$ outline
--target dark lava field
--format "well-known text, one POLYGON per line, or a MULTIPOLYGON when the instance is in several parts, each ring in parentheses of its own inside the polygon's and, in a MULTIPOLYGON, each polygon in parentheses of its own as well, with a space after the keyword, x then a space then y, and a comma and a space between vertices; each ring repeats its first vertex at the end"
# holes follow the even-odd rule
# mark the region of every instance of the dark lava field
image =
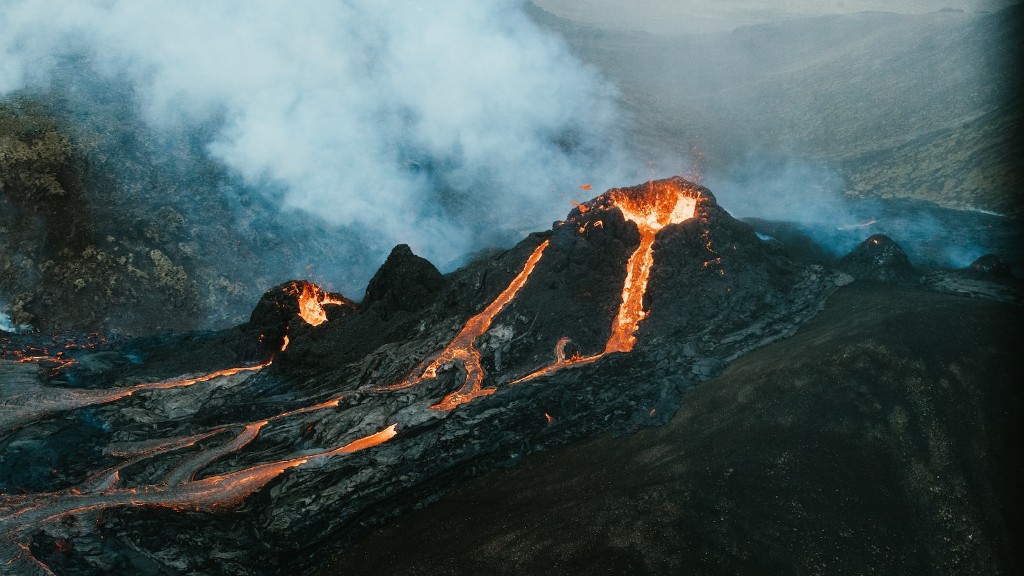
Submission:
POLYGON ((712 191, 677 177, 611 190, 575 208, 549 231, 532 234, 510 250, 489 254, 446 276, 402 244, 382 264, 359 302, 299 280, 268 290, 245 323, 230 329, 66 346, 56 354, 30 335, 6 335, 0 441, 2 560, 16 574, 228 574, 357 573, 454 574, 499 573, 671 574, 691 569, 709 573, 1013 573, 1020 560, 1014 544, 1020 518, 1015 486, 1022 468, 1011 434, 1020 411, 1020 361, 1011 348, 1019 341, 1020 283, 1000 256, 985 256, 966 269, 917 268, 889 236, 873 234, 837 261, 814 261, 812 250, 762 235, 718 206, 712 191))

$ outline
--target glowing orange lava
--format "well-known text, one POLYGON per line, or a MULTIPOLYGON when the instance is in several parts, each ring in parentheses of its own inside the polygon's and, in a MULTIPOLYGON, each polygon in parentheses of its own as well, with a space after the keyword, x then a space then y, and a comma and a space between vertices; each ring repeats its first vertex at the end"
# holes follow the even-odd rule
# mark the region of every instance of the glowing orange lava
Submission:
POLYGON ((326 311, 323 308, 321 302, 323 298, 323 292, 313 284, 305 283, 298 295, 299 307, 299 316, 310 325, 317 326, 327 321, 326 311))
POLYGON ((484 372, 480 362, 480 355, 474 344, 475 340, 490 328, 493 318, 511 301, 526 282, 550 242, 546 239, 533 252, 520 272, 504 290, 480 313, 470 318, 452 341, 431 361, 424 367, 419 367, 413 372, 419 372, 419 376, 409 377, 398 383, 382 388, 388 390, 396 390, 411 387, 425 380, 436 378, 438 370, 447 363, 457 360, 462 362, 466 373, 463 385, 458 391, 449 394, 430 408, 447 411, 478 397, 495 393, 495 388, 481 388, 484 372))
POLYGON ((328 320, 324 306, 333 305, 352 305, 348 301, 330 294, 314 284, 307 282, 294 282, 290 291, 297 296, 299 308, 298 314, 304 321, 313 326, 318 326, 328 320))
POLYGON ((165 389, 184 387, 207 381, 240 373, 260 370, 270 365, 272 361, 267 361, 258 365, 243 367, 235 367, 209 373, 193 378, 189 379, 166 381, 153 383, 141 384, 132 388, 128 393, 128 395, 136 391, 144 390, 165 389))
POLYGON ((560 339, 555 348, 556 362, 511 382, 515 384, 552 373, 567 366, 592 363, 605 355, 615 352, 630 352, 636 343, 635 331, 648 312, 642 306, 653 263, 653 246, 656 235, 665 226, 685 221, 694 217, 696 213, 697 199, 692 193, 670 182, 651 182, 645 189, 615 190, 611 193, 612 204, 620 210, 625 219, 636 224, 640 235, 640 243, 627 262, 627 273, 623 287, 621 303, 613 323, 604 351, 596 355, 565 358, 564 349, 569 340, 565 338, 560 339))
MULTIPOLYGON (((179 482, 131 488, 118 488, 110 486, 101 491, 86 493, 73 489, 53 493, 33 495, 33 500, 24 500, 21 507, 0 508, 0 533, 12 539, 39 524, 55 521, 66 515, 121 506, 146 506, 163 507, 180 510, 222 509, 236 505, 288 469, 340 454, 349 454, 382 444, 397 435, 397 424, 392 424, 383 430, 357 439, 338 448, 284 460, 261 464, 240 470, 196 480, 188 479, 193 471, 178 475, 179 482)), ((234 444, 235 448, 251 439, 265 422, 250 424, 234 444)))

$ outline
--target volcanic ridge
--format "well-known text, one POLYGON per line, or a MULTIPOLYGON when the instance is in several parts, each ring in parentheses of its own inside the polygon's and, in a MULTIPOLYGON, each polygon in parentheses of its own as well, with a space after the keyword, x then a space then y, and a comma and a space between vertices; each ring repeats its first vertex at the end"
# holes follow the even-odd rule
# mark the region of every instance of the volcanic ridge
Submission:
MULTIPOLYGON (((0 361, 4 391, 0 403, 0 567, 18 574, 180 573, 269 574, 309 571, 325 562, 324 551, 341 549, 389 518, 430 501, 484 471, 514 463, 526 454, 604 432, 624 433, 669 422, 689 387, 714 376, 738 356, 794 334, 839 286, 858 280, 913 281, 914 271, 896 244, 872 236, 840 263, 838 271, 794 257, 721 209, 708 189, 677 177, 609 191, 576 207, 548 231, 533 233, 509 250, 483 257, 446 276, 404 244, 396 246, 357 302, 304 281, 290 281, 265 293, 246 324, 228 330, 134 340, 111 346, 68 350, 57 366, 47 354, 27 355, 0 361)), ((975 268, 1002 268, 987 260, 975 268)))

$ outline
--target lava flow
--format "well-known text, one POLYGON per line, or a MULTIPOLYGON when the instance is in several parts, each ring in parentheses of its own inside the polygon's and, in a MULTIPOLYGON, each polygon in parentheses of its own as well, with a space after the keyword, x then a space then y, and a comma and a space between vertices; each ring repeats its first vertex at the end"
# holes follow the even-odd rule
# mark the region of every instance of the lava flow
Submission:
POLYGON ((470 318, 452 341, 431 361, 424 367, 419 367, 413 372, 419 372, 419 376, 409 377, 399 383, 383 387, 382 390, 396 390, 411 387, 425 380, 436 378, 437 372, 446 363, 458 360, 462 362, 466 373, 463 385, 458 391, 449 394, 431 408, 444 411, 450 410, 475 398, 494 393, 495 388, 482 388, 481 384, 485 374, 481 364, 479 351, 474 346, 474 341, 489 329, 493 319, 516 295, 526 282, 548 246, 549 241, 545 239, 533 252, 520 272, 504 290, 480 313, 470 318))
POLYGON ((297 283, 293 288, 293 292, 298 298, 299 309, 298 314, 304 321, 313 326, 318 326, 328 320, 324 305, 351 305, 348 301, 330 294, 314 284, 305 281, 300 287, 297 283))
POLYGON ((555 362, 513 381, 513 384, 530 380, 556 371, 567 366, 591 363, 608 354, 616 352, 631 352, 636 342, 636 329, 647 314, 642 305, 653 264, 653 246, 657 233, 667 225, 680 223, 696 216, 697 199, 693 192, 668 181, 652 182, 645 188, 626 190, 613 190, 610 195, 611 205, 618 208, 625 219, 637 225, 640 236, 640 244, 629 258, 620 307, 614 320, 604 351, 594 355, 565 357, 564 350, 569 338, 560 339, 555 348, 555 362))
MULTIPOLYGON (((34 494, 31 501, 24 498, 21 506, 0 510, 0 533, 6 534, 6 542, 0 542, 0 554, 10 551, 7 565, 20 560, 24 566, 30 566, 51 573, 44 564, 33 558, 25 545, 19 542, 41 524, 54 521, 69 514, 77 514, 121 506, 148 506, 195 510, 224 508, 236 505, 288 469, 342 454, 350 454, 384 443, 397 435, 397 424, 392 424, 378 432, 356 439, 338 448, 284 460, 256 465, 248 468, 197 480, 190 479, 195 472, 192 468, 171 474, 177 482, 138 488, 117 488, 105 486, 99 491, 84 493, 76 489, 47 494, 34 494)), ((235 449, 253 438, 264 422, 250 425, 233 445, 235 449)))
MULTIPOLYGON (((286 411, 266 419, 246 424, 227 424, 188 436, 118 445, 107 450, 106 455, 124 458, 121 463, 94 474, 73 488, 60 491, 0 500, 0 560, 7 556, 6 564, 52 574, 47 566, 34 558, 22 541, 31 540, 30 531, 64 516, 120 506, 154 506, 178 509, 217 509, 235 505, 290 468, 317 463, 337 455, 354 453, 386 442, 396 435, 398 424, 393 424, 375 433, 360 437, 339 447, 263 464, 197 480, 195 476, 215 461, 250 444, 270 422, 297 415, 338 406, 345 393, 326 401, 286 411), (145 460, 193 446, 238 425, 242 427, 232 439, 184 458, 156 484, 133 488, 119 488, 124 470, 145 460)), ((46 386, 28 374, 20 375, 0 399, 0 427, 9 425, 12 429, 50 413, 115 401, 141 391, 187 387, 199 383, 263 369, 271 363, 271 359, 257 365, 230 368, 188 378, 139 384, 130 387, 93 390, 63 389, 46 386), (35 402, 19 402, 25 396, 32 396, 35 402), (5 409, 10 405, 23 407, 20 411, 5 409)), ((348 301, 328 294, 307 282, 302 288, 291 292, 298 300, 298 315, 314 327, 328 320, 323 305, 352 305, 348 301)), ((17 362, 38 361, 46 357, 24 353, 17 362)), ((287 347, 289 338, 285 335, 281 350, 287 347)))

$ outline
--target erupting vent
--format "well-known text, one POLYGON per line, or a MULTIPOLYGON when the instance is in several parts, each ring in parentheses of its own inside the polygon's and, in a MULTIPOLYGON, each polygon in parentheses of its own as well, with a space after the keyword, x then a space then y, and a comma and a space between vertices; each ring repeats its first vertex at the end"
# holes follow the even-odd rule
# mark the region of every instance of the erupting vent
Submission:
POLYGON ((324 306, 331 305, 344 305, 349 304, 345 300, 332 296, 314 284, 307 282, 293 284, 293 293, 298 297, 299 310, 298 314, 305 322, 313 326, 318 326, 328 320, 324 306))
POLYGON ((635 332, 647 313, 642 306, 653 263, 653 245, 657 233, 667 225, 680 223, 695 217, 698 200, 698 192, 682 186, 675 179, 648 183, 645 187, 613 190, 589 204, 578 207, 582 214, 594 209, 601 210, 617 208, 625 219, 636 224, 640 235, 640 243, 628 260, 626 277, 622 291, 621 303, 612 325, 610 335, 603 352, 590 356, 579 356, 565 357, 564 350, 570 339, 562 337, 555 346, 555 362, 517 379, 513 383, 528 381, 554 372, 567 366, 591 363, 608 354, 616 352, 631 352, 636 342, 635 332))
MULTIPOLYGON (((685 186, 683 180, 673 179, 649 183, 645 186, 629 189, 615 189, 577 208, 580 215, 618 209, 625 219, 636 224, 642 239, 628 261, 621 302, 604 351, 595 355, 565 357, 564 348, 570 339, 562 338, 556 345, 554 363, 513 381, 513 384, 533 379, 571 365, 591 363, 612 352, 631 352, 636 342, 635 332, 647 313, 642 307, 653 262, 653 245, 657 233, 666 226, 694 218, 700 194, 697 190, 685 186)), ((477 397, 494 393, 494 389, 481 387, 485 375, 474 342, 489 329, 493 318, 515 298, 542 257, 549 241, 544 241, 533 252, 522 270, 505 290, 481 313, 470 319, 456 337, 433 359, 417 367, 411 377, 380 390, 405 389, 437 376, 437 370, 447 363, 456 360, 462 361, 466 374, 464 383, 459 391, 448 395, 432 408, 440 410, 450 410, 477 397)))
MULTIPOLYGON (((253 443, 267 428, 287 419, 321 410, 339 410, 342 399, 354 392, 341 392, 325 400, 320 398, 305 405, 248 422, 236 421, 177 438, 141 441, 106 453, 123 461, 93 475, 73 488, 18 497, 0 512, 0 562, 7 551, 8 561, 36 568, 45 566, 27 553, 21 555, 36 528, 70 514, 119 506, 155 506, 176 509, 211 510, 236 505, 290 468, 322 465, 327 459, 368 449, 393 439, 403 426, 413 426, 401 411, 353 428, 344 434, 347 444, 307 450, 203 478, 200 473, 218 460, 253 443), (187 454, 151 485, 123 486, 122 474, 139 462, 193 446, 202 441, 212 445, 187 454), (219 443, 210 440, 220 434, 234 436, 219 443), (375 433, 365 433, 368 425, 379 426, 375 433)), ((637 227, 640 242, 628 258, 620 302, 603 351, 589 356, 565 354, 569 337, 560 338, 554 348, 555 361, 511 382, 524 382, 575 365, 593 363, 607 354, 632 352, 639 324, 645 319, 644 299, 654 263, 654 241, 661 229, 694 218, 703 199, 702 191, 677 178, 631 188, 612 190, 576 208, 568 219, 573 225, 555 234, 583 233, 590 224, 599 229, 618 212, 637 227)), ((258 305, 249 328, 273 345, 263 363, 226 369, 197 376, 97 390, 70 390, 47 406, 8 416, 6 425, 16 427, 53 412, 115 401, 138 393, 188 387, 214 380, 210 385, 224 385, 229 377, 245 372, 258 372, 271 364, 275 355, 292 345, 305 331, 288 337, 287 328, 297 316, 314 328, 328 321, 326 306, 346 305, 358 312, 356 304, 305 281, 294 281, 268 292, 258 305)), ((461 365, 464 375, 461 386, 429 407, 436 411, 448 411, 477 398, 495 393, 497 388, 483 386, 487 377, 476 341, 489 332, 496 317, 513 304, 555 242, 547 238, 536 245, 511 281, 483 310, 468 319, 451 341, 435 354, 423 359, 407 377, 389 385, 378 385, 372 390, 383 395, 436 379, 442 370, 461 365)), ((60 370, 70 363, 39 354, 21 360, 56 362, 60 370)), ((551 425, 556 418, 544 412, 545 421, 551 425)))

